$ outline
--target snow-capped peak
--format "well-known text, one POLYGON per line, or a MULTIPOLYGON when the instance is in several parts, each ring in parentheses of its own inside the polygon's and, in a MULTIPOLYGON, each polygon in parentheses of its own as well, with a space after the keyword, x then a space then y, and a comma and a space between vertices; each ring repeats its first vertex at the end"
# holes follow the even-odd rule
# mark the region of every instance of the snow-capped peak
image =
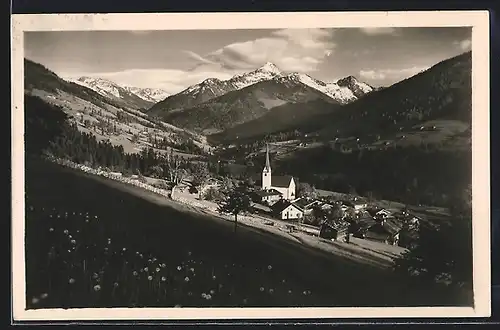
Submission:
POLYGON ((271 73, 277 75, 281 74, 281 72, 278 67, 274 64, 270 62, 266 62, 263 66, 258 69, 258 71, 262 71, 271 73))
POLYGON ((240 89, 248 86, 262 81, 269 80, 282 76, 281 72, 272 62, 268 62, 261 67, 253 71, 246 73, 237 75, 226 81, 230 84, 233 85, 236 89, 240 89))
POLYGON ((371 92, 375 89, 373 87, 356 79, 356 77, 352 76, 348 76, 337 81, 336 84, 342 87, 347 87, 353 91, 355 95, 359 97, 360 96, 367 93, 371 92))

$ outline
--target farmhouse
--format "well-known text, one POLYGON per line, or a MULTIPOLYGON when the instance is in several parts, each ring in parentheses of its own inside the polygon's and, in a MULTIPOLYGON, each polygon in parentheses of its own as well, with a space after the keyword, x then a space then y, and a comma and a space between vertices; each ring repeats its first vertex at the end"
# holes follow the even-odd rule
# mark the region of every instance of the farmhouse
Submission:
POLYGON ((294 219, 298 219, 303 218, 304 214, 304 210, 300 207, 293 203, 289 201, 282 199, 274 204, 272 207, 274 215, 280 219, 285 220, 294 219))
POLYGON ((369 228, 365 235, 366 239, 372 240, 385 243, 385 244, 398 245, 400 233, 401 231, 401 227, 399 223, 391 219, 392 220, 383 220, 369 228))
POLYGON ((253 200, 258 203, 262 203, 270 205, 272 205, 278 201, 282 198, 282 193, 275 189, 270 189, 268 190, 263 190, 255 191, 253 195, 253 200))
POLYGON ((272 174, 269 157, 269 149, 266 145, 266 163, 264 168, 262 172, 262 190, 266 191, 274 189, 282 194, 282 199, 289 200, 294 200, 296 196, 296 187, 294 179, 292 176, 272 176, 272 174))
POLYGON ((335 240, 339 240, 347 236, 349 228, 349 223, 345 221, 338 221, 334 222, 330 221, 326 221, 322 223, 320 230, 320 237, 327 239, 335 240))

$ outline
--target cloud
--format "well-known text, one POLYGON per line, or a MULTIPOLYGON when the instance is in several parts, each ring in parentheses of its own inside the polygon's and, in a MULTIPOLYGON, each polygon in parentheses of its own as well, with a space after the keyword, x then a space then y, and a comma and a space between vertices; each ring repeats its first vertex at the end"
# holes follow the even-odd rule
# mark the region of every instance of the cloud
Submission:
POLYGON ((399 34, 399 30, 397 28, 391 27, 362 27, 364 28, 360 28, 360 31, 365 34, 370 35, 395 35, 399 34))
POLYGON ((411 68, 395 69, 389 69, 367 70, 362 70, 358 73, 363 79, 376 80, 391 80, 404 79, 415 75, 429 68, 427 67, 409 67, 411 68))
POLYGON ((162 88, 167 92, 173 94, 177 93, 190 86, 198 83, 208 78, 230 79, 233 74, 217 71, 190 71, 166 69, 133 69, 117 72, 110 72, 88 73, 83 72, 70 74, 58 73, 62 78, 76 78, 84 76, 107 79, 121 85, 140 87, 162 88))
POLYGON ((454 45, 458 47, 463 51, 467 51, 471 49, 472 44, 470 39, 463 39, 465 40, 456 41, 455 40, 454 45))
POLYGON ((213 65, 226 70, 249 70, 257 68, 267 62, 271 62, 277 65, 281 70, 286 71, 311 72, 317 70, 318 66, 322 61, 333 53, 335 46, 331 39, 332 35, 332 31, 323 29, 284 29, 273 32, 270 36, 242 42, 232 43, 205 55, 202 55, 189 51, 184 52, 198 63, 197 69, 201 65, 213 65))

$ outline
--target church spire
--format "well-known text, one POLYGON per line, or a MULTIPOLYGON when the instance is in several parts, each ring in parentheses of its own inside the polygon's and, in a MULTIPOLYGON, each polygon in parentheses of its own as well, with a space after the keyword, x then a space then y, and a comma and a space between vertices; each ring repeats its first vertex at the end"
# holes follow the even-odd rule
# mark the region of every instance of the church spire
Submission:
POLYGON ((267 143, 266 145, 266 160, 265 169, 267 169, 268 171, 272 168, 270 166, 269 151, 269 147, 267 143))

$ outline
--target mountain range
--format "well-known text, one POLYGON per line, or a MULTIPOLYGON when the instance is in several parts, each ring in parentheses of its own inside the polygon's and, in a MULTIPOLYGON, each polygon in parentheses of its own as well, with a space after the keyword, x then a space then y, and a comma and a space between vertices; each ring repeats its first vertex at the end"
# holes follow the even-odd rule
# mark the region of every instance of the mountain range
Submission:
POLYGON ((165 99, 169 94, 164 90, 157 88, 143 88, 128 86, 124 86, 107 79, 85 76, 77 78, 67 78, 66 80, 89 88, 104 96, 113 99, 120 99, 126 102, 134 108, 139 109, 147 109, 159 101, 165 99))
POLYGON ((253 71, 235 76, 227 81, 213 78, 207 79, 198 84, 189 87, 177 94, 170 96, 151 107, 147 112, 150 116, 157 116, 174 125, 207 134, 215 133, 263 116, 273 108, 320 99, 327 103, 337 105, 347 104, 356 100, 373 91, 373 87, 350 76, 336 82, 326 83, 302 73, 283 73, 273 64, 269 62, 253 71))

